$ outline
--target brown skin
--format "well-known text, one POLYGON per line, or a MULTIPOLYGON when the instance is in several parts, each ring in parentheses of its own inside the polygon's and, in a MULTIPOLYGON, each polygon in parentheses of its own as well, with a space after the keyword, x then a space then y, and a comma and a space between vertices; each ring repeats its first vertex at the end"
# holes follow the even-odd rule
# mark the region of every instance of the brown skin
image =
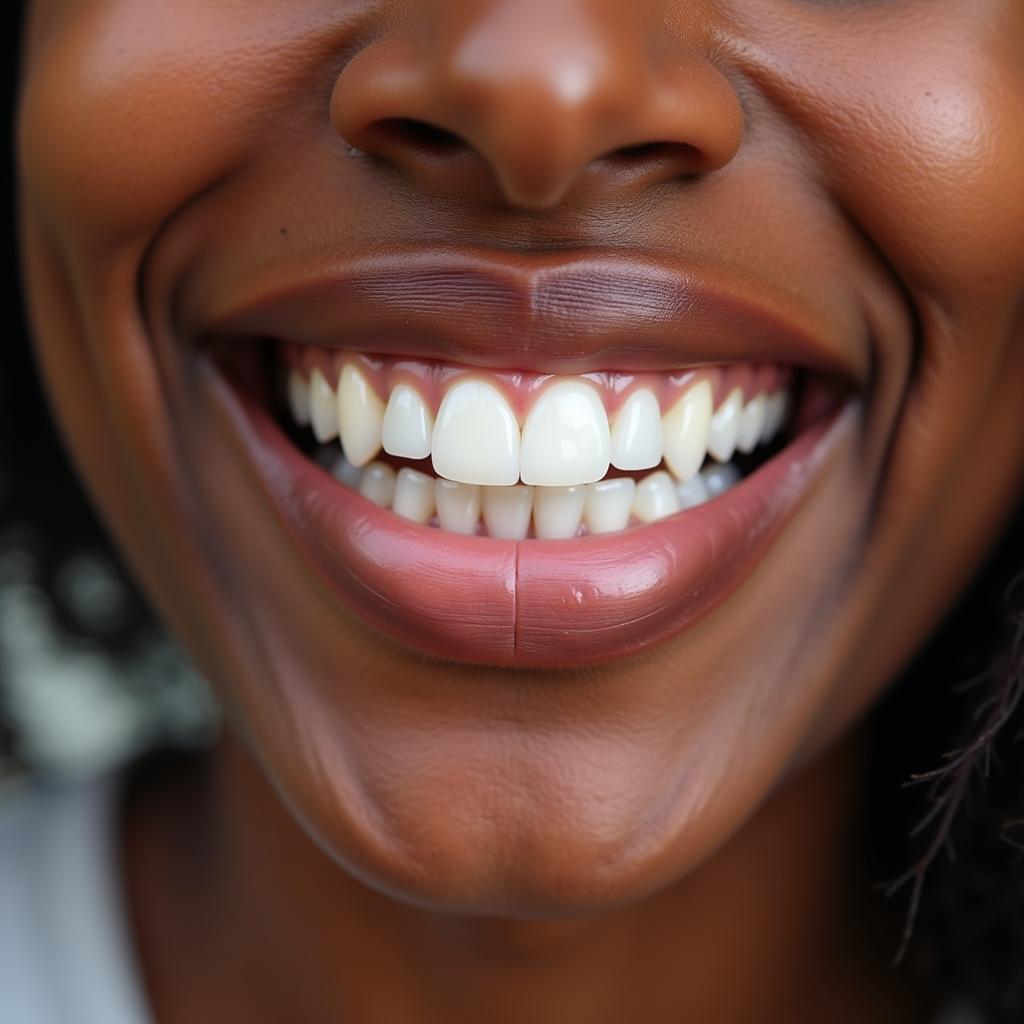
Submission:
POLYGON ((850 942, 866 928, 849 907, 861 897, 848 843, 858 775, 857 743, 834 746, 920 645, 996 536, 1024 482, 1024 193, 1024 8, 1015 0, 864 2, 601 0, 424 0, 415 4, 326 0, 34 0, 18 132, 25 256, 37 346, 57 417, 94 496, 159 609, 227 702, 232 730, 209 771, 142 791, 128 814, 127 863, 140 948, 158 1020, 765 1021, 913 1018, 881 966, 891 947, 850 942), (764 562, 724 604, 695 627, 641 657, 584 671, 494 670, 430 661, 377 637, 315 583, 194 377, 192 339, 182 336, 179 302, 289 258, 413 241, 518 248, 604 246, 687 259, 800 301, 852 372, 870 367, 857 425, 764 562), (458 137, 441 154, 389 118, 419 118, 458 137))

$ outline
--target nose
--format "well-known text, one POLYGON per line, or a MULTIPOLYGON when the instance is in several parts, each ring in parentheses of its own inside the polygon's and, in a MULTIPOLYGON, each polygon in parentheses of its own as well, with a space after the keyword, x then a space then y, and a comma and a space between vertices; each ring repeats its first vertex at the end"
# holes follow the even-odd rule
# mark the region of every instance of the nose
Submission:
POLYGON ((698 18, 691 33, 669 33, 652 5, 640 0, 419 0, 413 22, 384 33, 349 62, 336 82, 330 110, 335 129, 349 145, 383 160, 433 191, 466 194, 469 189, 498 187, 507 204, 540 210, 557 204, 587 176, 637 185, 714 171, 728 164, 738 150, 743 132, 743 113, 735 89, 700 49, 698 18))

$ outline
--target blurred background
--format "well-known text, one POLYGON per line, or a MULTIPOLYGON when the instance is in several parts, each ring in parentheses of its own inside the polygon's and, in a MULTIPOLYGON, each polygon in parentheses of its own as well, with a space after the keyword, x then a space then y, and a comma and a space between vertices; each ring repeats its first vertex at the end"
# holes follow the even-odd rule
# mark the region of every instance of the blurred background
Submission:
POLYGON ((12 787, 32 773, 63 777, 86 777, 106 771, 142 752, 159 746, 206 746, 217 737, 218 711, 206 686, 151 615, 97 521, 61 449, 59 438, 49 419, 28 344, 17 269, 13 154, 14 104, 21 3, 4 4, 4 126, 7 143, 1 185, 6 202, 1 241, 3 262, 0 304, 6 322, 0 338, 0 791, 12 787))

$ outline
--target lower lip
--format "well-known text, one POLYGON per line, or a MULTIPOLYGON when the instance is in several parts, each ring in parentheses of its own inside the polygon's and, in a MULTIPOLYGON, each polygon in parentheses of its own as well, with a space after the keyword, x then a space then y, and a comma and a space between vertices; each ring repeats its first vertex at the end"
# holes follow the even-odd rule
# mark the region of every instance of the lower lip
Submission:
POLYGON ((654 523, 614 534, 561 541, 514 541, 462 536, 408 522, 341 485, 293 446, 260 403, 226 381, 210 362, 203 375, 251 455, 271 503, 310 566, 334 593, 369 625, 406 647, 447 660, 511 667, 556 667, 594 664, 639 653, 680 633, 714 609, 739 587, 769 550, 823 466, 850 418, 837 411, 805 428, 793 443, 729 492, 709 503, 654 523))

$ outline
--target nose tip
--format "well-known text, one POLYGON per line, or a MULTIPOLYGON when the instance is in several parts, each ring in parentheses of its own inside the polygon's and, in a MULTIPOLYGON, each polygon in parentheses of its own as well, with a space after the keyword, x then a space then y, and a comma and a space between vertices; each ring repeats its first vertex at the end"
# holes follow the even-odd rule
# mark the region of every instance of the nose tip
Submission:
POLYGON ((349 145, 383 159, 433 190, 466 192, 468 166, 511 206, 536 209, 554 206, 587 175, 637 184, 720 169, 733 159, 743 135, 743 114, 737 95, 725 77, 691 44, 655 60, 651 34, 659 25, 647 26, 632 3, 532 0, 451 4, 439 0, 428 7, 429 29, 379 39, 349 62, 336 83, 330 111, 336 130, 349 145))

